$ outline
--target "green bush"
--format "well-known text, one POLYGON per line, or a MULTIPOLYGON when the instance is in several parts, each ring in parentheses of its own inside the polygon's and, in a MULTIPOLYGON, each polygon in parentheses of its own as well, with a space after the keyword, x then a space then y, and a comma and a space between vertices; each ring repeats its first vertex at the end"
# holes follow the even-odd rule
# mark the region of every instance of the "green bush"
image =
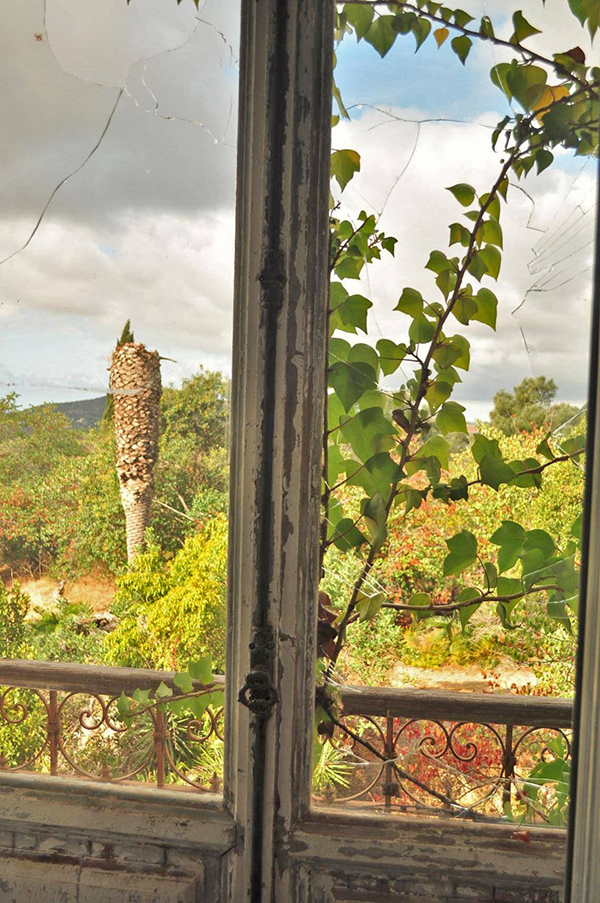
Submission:
POLYGON ((151 545, 146 553, 139 555, 131 572, 119 577, 112 610, 120 619, 120 624, 105 640, 107 660, 109 664, 164 669, 183 669, 189 660, 211 655, 216 668, 223 668, 225 655, 227 548, 227 520, 221 514, 207 522, 198 533, 186 539, 182 549, 168 561, 155 543, 151 545))
POLYGON ((22 654, 25 643, 27 628, 25 619, 29 610, 30 604, 29 596, 21 591, 19 583, 14 583, 9 591, 0 580, 0 658, 16 658, 22 654))

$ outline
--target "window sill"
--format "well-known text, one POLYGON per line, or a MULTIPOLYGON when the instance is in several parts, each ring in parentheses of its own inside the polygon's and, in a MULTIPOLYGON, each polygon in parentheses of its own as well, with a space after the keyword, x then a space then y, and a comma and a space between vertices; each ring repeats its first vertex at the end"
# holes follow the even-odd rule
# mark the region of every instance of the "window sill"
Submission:
POLYGON ((0 776, 0 791, 3 801, 0 819, 3 827, 18 824, 21 830, 27 825, 32 831, 51 824, 53 832, 80 833, 92 838, 113 837, 117 835, 140 842, 161 843, 182 849, 201 847, 209 853, 220 855, 231 849, 235 841, 234 821, 225 809, 221 795, 205 793, 198 795, 190 792, 144 786, 139 788, 131 785, 98 783, 66 777, 2 772, 0 776))

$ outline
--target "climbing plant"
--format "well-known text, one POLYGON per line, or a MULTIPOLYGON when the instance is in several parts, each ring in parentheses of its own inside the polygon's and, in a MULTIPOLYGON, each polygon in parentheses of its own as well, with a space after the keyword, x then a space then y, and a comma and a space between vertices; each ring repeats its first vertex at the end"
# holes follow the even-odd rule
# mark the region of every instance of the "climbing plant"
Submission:
MULTIPOLYGON (((467 504, 473 485, 540 487, 545 469, 561 461, 578 461, 584 450, 584 435, 573 435, 557 444, 549 434, 537 447, 536 455, 523 460, 505 460, 497 440, 475 434, 470 450, 478 469, 475 477, 447 476, 451 435, 468 432, 463 406, 451 399, 456 385, 470 365, 469 325, 477 320, 495 331, 499 301, 492 288, 500 273, 503 250, 502 211, 509 198, 511 176, 519 180, 552 166, 556 148, 572 149, 578 156, 597 153, 599 67, 588 67, 580 47, 545 57, 527 47, 525 41, 540 31, 517 10, 512 17, 514 31, 509 40, 499 39, 487 15, 478 23, 465 11, 422 0, 416 3, 347 3, 337 9, 336 40, 351 36, 369 43, 383 58, 401 36, 413 35, 417 51, 429 39, 441 49, 447 44, 464 65, 476 39, 512 49, 515 58, 492 67, 490 79, 514 107, 494 128, 491 148, 501 151, 497 176, 490 186, 477 186, 464 182, 448 186, 461 215, 449 225, 448 250, 433 249, 423 266, 431 273, 432 287, 426 297, 410 286, 401 288, 395 309, 403 320, 397 331, 404 334, 408 325, 408 342, 382 338, 376 343, 349 343, 341 334, 369 333, 368 316, 372 301, 347 289, 347 283, 384 253, 394 254, 396 240, 380 231, 376 216, 361 210, 354 220, 339 217, 339 204, 333 204, 331 222, 331 296, 329 308, 329 384, 323 436, 323 516, 321 532, 321 565, 332 545, 361 557, 362 566, 336 625, 336 642, 330 646, 326 676, 330 678, 345 641, 347 628, 354 620, 373 620, 383 607, 410 612, 416 619, 437 616, 459 617, 463 627, 481 604, 492 603, 503 626, 510 627, 512 609, 530 594, 545 593, 548 613, 568 628, 577 600, 576 556, 579 527, 574 526, 572 540, 560 547, 550 533, 507 521, 489 538, 496 555, 481 557, 480 538, 465 529, 448 538, 443 575, 454 578, 478 566, 479 573, 450 602, 435 605, 429 593, 417 592, 404 603, 372 590, 369 575, 378 556, 395 552, 388 544, 387 522, 392 510, 401 509, 407 517, 427 499, 467 504), (396 373, 402 364, 412 370, 410 378, 393 393, 381 390, 380 379, 396 373)), ((360 155, 353 149, 334 149, 331 174, 341 192, 360 169, 360 155)), ((571 10, 594 36, 599 24, 596 5, 571 2, 571 10)), ((334 92, 338 110, 333 123, 349 116, 337 87, 334 92)))

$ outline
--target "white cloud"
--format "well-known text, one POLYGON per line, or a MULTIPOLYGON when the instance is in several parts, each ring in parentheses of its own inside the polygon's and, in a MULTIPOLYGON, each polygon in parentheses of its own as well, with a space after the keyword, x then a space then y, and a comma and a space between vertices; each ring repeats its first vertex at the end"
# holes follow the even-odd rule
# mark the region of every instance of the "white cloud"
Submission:
MULTIPOLYGON (((593 212, 580 220, 581 211, 590 209, 595 199, 594 166, 589 164, 580 175, 561 168, 559 163, 538 177, 533 175, 522 184, 535 203, 517 188, 511 188, 501 216, 505 245, 501 275, 496 286, 488 278, 484 281, 499 297, 498 330, 494 333, 479 323, 466 328, 453 319, 455 330, 466 333, 472 344, 472 366, 456 396, 475 412, 501 387, 510 388, 532 372, 554 377, 565 400, 583 401, 586 391, 592 270, 585 271, 592 258, 593 212), (533 276, 529 270, 536 245, 546 267, 533 276), (533 286, 551 288, 571 279, 562 287, 530 293, 517 316, 510 315, 533 286), (520 326, 530 349, 527 354, 520 326)), ((417 126, 392 119, 421 119, 425 115, 417 109, 390 109, 388 115, 366 108, 357 121, 340 124, 334 131, 335 147, 354 147, 362 154, 361 170, 344 192, 342 210, 347 215, 355 215, 361 207, 381 213, 380 227, 398 238, 395 258, 374 264, 361 290, 375 302, 372 341, 381 334, 399 341, 405 338, 409 320, 392 310, 404 286, 415 287, 431 300, 440 299, 433 275, 424 269, 431 249, 448 250, 448 224, 462 219, 463 210, 446 188, 458 182, 470 182, 481 194, 493 184, 499 170, 501 155, 491 152, 489 129, 481 126, 497 120, 494 112, 469 125, 434 122, 422 124, 416 149, 417 126)))

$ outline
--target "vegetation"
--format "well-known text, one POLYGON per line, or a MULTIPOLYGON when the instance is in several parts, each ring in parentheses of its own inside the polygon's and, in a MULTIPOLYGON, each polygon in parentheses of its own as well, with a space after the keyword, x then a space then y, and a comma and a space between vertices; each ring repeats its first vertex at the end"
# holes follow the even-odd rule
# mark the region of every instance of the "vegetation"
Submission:
POLYGON ((577 407, 563 402, 555 403, 557 387, 553 379, 541 376, 536 378, 530 377, 526 378, 510 393, 503 389, 497 392, 494 397, 494 406, 490 414, 490 424, 507 435, 512 435, 519 432, 526 432, 538 428, 554 431, 575 417, 578 411, 577 407))
MULTIPOLYGON (((584 423, 568 405, 555 404, 555 381, 541 376, 497 393, 490 422, 470 436, 463 406, 451 398, 470 362, 469 327, 474 321, 496 330, 498 299, 492 287, 501 272, 503 248, 502 213, 514 190, 510 183, 544 171, 567 149, 583 157, 596 152, 599 68, 589 67, 579 47, 545 57, 527 47, 527 39, 540 31, 516 10, 510 41, 498 38, 487 15, 477 24, 468 13, 433 2, 346 3, 337 10, 336 37, 366 41, 383 58, 401 38, 412 35, 419 49, 428 39, 466 63, 474 40, 485 40, 509 50, 514 59, 494 65, 490 80, 513 106, 492 134, 492 152, 499 149, 497 178, 485 186, 463 182, 447 187, 458 205, 458 220, 449 224, 449 250, 432 249, 423 266, 432 275, 430 293, 399 285, 396 334, 373 343, 354 340, 360 331, 369 337, 371 300, 351 288, 367 266, 395 251, 396 239, 381 230, 376 216, 364 210, 342 217, 340 195, 361 166, 355 149, 335 149, 332 155, 331 284, 328 314, 328 391, 323 431, 323 515, 320 536, 324 610, 334 610, 333 639, 321 664, 317 723, 322 737, 338 722, 333 679, 337 671, 370 682, 383 681, 398 660, 434 667, 449 662, 491 662, 502 656, 546 666, 543 690, 567 693, 572 689, 563 662, 571 656, 576 632, 584 423), (381 389, 382 378, 398 379, 394 390, 381 389), (401 383, 401 365, 411 372, 401 383)), ((177 683, 199 720, 215 698, 211 660, 224 667, 225 613, 228 383, 221 375, 201 370, 178 389, 165 389, 157 423, 159 451, 146 551, 127 561, 111 405, 98 428, 78 432, 51 406, 20 411, 14 395, 0 400, 0 552, 8 586, 0 597, 4 626, 0 641, 7 655, 34 655, 178 670, 177 683), (114 631, 101 631, 90 610, 74 599, 27 621, 29 603, 11 576, 48 572, 64 579, 99 567, 115 578, 114 631), (195 692, 192 680, 202 680, 209 692, 195 692)), ((344 761, 318 744, 315 778, 318 789, 347 782, 344 761)), ((139 692, 119 703, 122 718, 162 705, 177 715, 180 704, 164 686, 155 698, 139 692)), ((600 23, 592 5, 570 0, 574 15, 594 33, 600 23)), ((532 787, 552 781, 542 763, 531 772, 532 787)), ((133 345, 128 323, 115 354, 133 345)), ((336 87, 337 119, 350 117, 336 87)), ((219 747, 203 766, 208 774, 221 754, 219 747)), ((567 766, 556 752, 561 779, 567 766)))

